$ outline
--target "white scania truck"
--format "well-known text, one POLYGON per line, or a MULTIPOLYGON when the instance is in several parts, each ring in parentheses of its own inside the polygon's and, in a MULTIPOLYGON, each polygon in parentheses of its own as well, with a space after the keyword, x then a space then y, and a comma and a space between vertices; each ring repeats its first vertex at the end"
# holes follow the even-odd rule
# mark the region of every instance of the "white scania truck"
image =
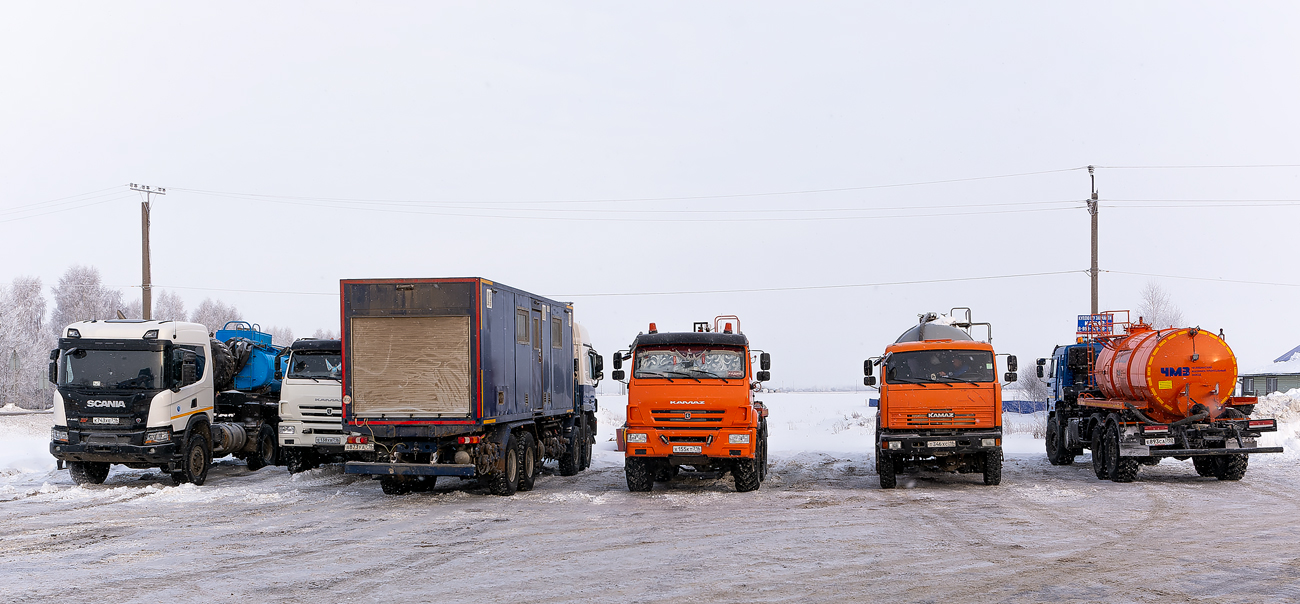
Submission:
POLYGON ((276 428, 278 421, 279 381, 271 378, 270 368, 280 351, 271 346, 270 336, 244 322, 231 322, 212 339, 203 325, 179 321, 98 320, 74 323, 63 330, 57 348, 50 354, 49 379, 56 385, 50 454, 69 467, 72 478, 79 484, 103 483, 113 462, 135 468, 159 468, 179 483, 203 484, 213 458, 232 454, 247 461, 250 471, 277 463, 276 428))

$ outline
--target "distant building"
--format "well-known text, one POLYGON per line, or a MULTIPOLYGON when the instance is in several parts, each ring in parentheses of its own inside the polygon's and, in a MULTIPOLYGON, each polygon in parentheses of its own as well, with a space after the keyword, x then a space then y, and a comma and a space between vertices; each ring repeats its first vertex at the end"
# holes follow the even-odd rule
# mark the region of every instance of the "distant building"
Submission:
POLYGON ((1240 374, 1238 378, 1239 390, 1242 396, 1264 396, 1277 392, 1286 392, 1292 389, 1300 388, 1300 355, 1300 345, 1274 360, 1273 365, 1254 372, 1240 374))

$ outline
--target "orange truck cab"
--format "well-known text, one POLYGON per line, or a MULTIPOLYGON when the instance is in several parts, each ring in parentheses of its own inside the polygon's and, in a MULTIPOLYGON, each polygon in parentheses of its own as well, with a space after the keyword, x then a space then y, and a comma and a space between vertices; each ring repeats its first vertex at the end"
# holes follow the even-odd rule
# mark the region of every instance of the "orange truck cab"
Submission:
MULTIPOLYGON (((895 488, 898 474, 912 468, 964 473, 982 473, 984 485, 1000 484, 1002 461, 1002 396, 989 323, 971 323, 969 309, 958 308, 945 315, 929 313, 920 316, 920 322, 887 347, 884 355, 864 362, 865 385, 876 386, 873 368, 881 366, 875 440, 876 464, 881 488, 895 488), (976 324, 990 329, 985 341, 975 340, 969 331, 976 324), (958 310, 965 310, 964 318, 955 317, 958 310)), ((1015 381, 1016 358, 1008 355, 1006 381, 1015 381)))
POLYGON ((767 462, 767 408, 754 398, 754 390, 769 377, 770 356, 764 351, 758 355, 760 371, 753 371, 753 354, 735 316, 721 316, 710 324, 698 321, 690 332, 659 332, 651 322, 648 333, 638 334, 629 349, 614 354, 614 380, 626 381, 628 391, 625 466, 626 480, 630 491, 650 491, 655 480, 669 481, 685 466, 699 473, 712 473, 719 477, 730 471, 740 492, 756 490, 765 478, 767 462), (631 376, 622 371, 622 361, 631 359, 631 376))

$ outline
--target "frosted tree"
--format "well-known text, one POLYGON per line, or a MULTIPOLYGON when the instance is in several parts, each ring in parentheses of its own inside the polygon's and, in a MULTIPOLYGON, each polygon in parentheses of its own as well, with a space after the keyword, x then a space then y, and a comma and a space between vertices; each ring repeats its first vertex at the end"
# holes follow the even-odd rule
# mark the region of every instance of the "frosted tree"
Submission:
POLYGON ((142 302, 140 299, 135 299, 127 304, 126 308, 122 312, 126 319, 143 319, 142 302))
POLYGON ((339 337, 331 330, 326 330, 318 328, 311 337, 317 339, 324 339, 328 340, 339 339, 339 337))
POLYGON ((121 291, 104 287, 98 269, 88 266, 74 265, 68 269, 53 288, 55 308, 51 316, 50 328, 56 335, 71 323, 84 320, 117 318, 117 311, 126 309, 121 291))
POLYGON ((1158 329, 1183 326, 1183 318, 1181 309, 1173 303, 1168 293, 1156 281, 1148 281, 1141 293, 1141 299, 1137 308, 1138 315, 1148 324, 1158 329))
POLYGON ((272 326, 265 329, 264 331, 272 336, 272 344, 279 346, 287 346, 293 342, 294 338, 292 330, 286 327, 282 328, 280 327, 272 326))
POLYGON ((11 403, 28 408, 44 408, 50 404, 47 388, 47 370, 48 351, 55 346, 54 338, 45 324, 46 301, 41 280, 33 277, 17 277, 8 288, 0 288, 0 399, 3 404, 11 403))
POLYGON ((164 290, 160 290, 157 296, 153 301, 152 318, 156 320, 185 321, 187 317, 184 303, 180 296, 171 292, 164 290))
POLYGON ((1036 374, 1036 367, 1021 367, 1029 370, 1020 372, 1014 386, 1023 392, 1030 400, 1037 401, 1044 401, 1048 400, 1050 393, 1047 383, 1044 379, 1038 378, 1036 374))
POLYGON ((210 298, 206 298, 195 308, 190 317, 190 321, 204 325, 210 333, 222 328, 227 322, 240 319, 239 312, 233 305, 227 305, 219 300, 214 301, 210 298))

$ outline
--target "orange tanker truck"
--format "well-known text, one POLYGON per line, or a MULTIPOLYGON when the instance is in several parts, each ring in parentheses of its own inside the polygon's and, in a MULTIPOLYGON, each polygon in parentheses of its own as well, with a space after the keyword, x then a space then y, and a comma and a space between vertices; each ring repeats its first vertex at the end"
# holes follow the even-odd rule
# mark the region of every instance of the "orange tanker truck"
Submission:
MULTIPOLYGON (((1002 397, 989 323, 973 323, 969 308, 953 308, 948 315, 930 313, 919 315, 921 321, 887 347, 883 356, 864 361, 864 385, 877 386, 873 368, 882 367, 875 440, 876 466, 881 488, 895 488, 898 474, 912 468, 963 473, 982 473, 984 485, 1000 484, 1002 464, 1002 397), (986 327, 986 341, 975 340, 969 332, 974 325, 986 327), (964 311, 964 318, 958 318, 957 311, 964 311)), ((1006 381, 1015 381, 1016 358, 1008 355, 1006 381)))
POLYGON ((1198 475, 1223 480, 1240 480, 1246 472, 1249 454, 1283 452, 1282 447, 1259 447, 1256 440, 1263 432, 1276 431, 1275 419, 1250 419, 1257 398, 1233 396, 1237 373, 1236 357, 1221 336, 1195 327, 1155 329, 1141 321, 1130 322, 1128 311, 1116 311, 1093 315, 1079 315, 1076 345, 1057 346, 1051 358, 1038 359, 1037 376, 1047 375, 1051 393, 1045 443, 1050 464, 1069 465, 1086 448, 1092 451, 1093 470, 1097 478, 1129 483, 1137 477, 1140 465, 1156 465, 1162 458, 1191 459, 1198 475), (1124 321, 1115 319, 1122 312, 1124 321))
POLYGON ((628 390, 625 471, 629 491, 650 491, 656 480, 667 481, 687 467, 699 474, 720 477, 729 471, 734 478, 736 491, 756 491, 765 478, 767 467, 767 408, 754 399, 754 389, 769 378, 770 356, 758 350, 759 371, 755 372, 749 343, 736 316, 716 317, 712 325, 697 321, 690 332, 659 332, 652 322, 647 333, 637 335, 629 349, 614 354, 614 380, 624 381, 623 361, 631 359, 632 371, 626 382, 628 390))

